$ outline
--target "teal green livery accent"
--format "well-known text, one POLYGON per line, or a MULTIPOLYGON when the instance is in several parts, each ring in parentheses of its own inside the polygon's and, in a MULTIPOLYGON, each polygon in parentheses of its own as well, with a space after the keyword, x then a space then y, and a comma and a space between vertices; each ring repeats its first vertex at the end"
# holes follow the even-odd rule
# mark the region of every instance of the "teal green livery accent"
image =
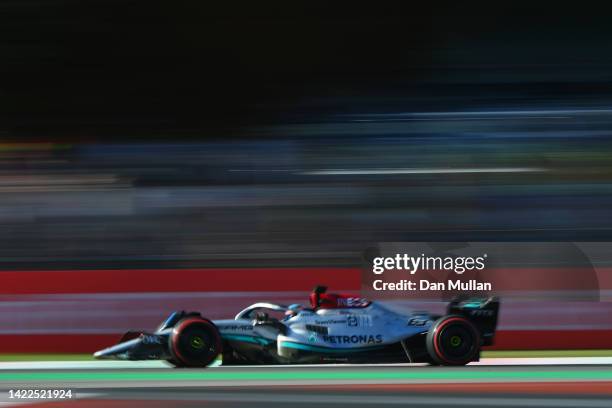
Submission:
POLYGON ((222 334, 223 339, 240 341, 247 342, 255 344, 266 345, 267 345, 273 342, 272 341, 261 337, 250 336, 246 335, 230 334, 222 334))
POLYGON ((280 346, 282 347, 310 351, 314 352, 329 353, 354 353, 365 352, 384 348, 384 346, 358 347, 360 348, 341 348, 343 349, 314 346, 306 344, 298 343, 283 341, 280 346))

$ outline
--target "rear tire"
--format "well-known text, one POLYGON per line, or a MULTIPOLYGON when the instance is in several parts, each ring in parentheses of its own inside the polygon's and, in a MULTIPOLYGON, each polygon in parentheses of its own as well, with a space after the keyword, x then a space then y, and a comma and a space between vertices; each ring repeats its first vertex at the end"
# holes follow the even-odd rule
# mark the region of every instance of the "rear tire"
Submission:
POLYGON ((192 316, 180 320, 174 327, 169 337, 169 347, 171 358, 166 361, 177 367, 205 367, 211 364, 219 355, 222 351, 222 344, 221 337, 217 328, 211 321, 200 317, 192 316))
POLYGON ((481 345, 481 337, 479 332, 471 322, 462 316, 451 315, 440 318, 436 321, 428 333, 426 339, 426 346, 429 354, 434 362, 441 365, 465 365, 478 359, 481 345))

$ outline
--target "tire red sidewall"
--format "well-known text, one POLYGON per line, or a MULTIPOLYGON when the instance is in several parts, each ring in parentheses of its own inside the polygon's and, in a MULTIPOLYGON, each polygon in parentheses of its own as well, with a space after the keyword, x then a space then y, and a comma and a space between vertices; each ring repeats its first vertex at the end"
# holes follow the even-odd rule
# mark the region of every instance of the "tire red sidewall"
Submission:
POLYGON ((171 341, 172 353, 180 363, 186 366, 193 366, 194 364, 183 356, 178 347, 178 340, 180 337, 183 330, 193 324, 198 324, 210 327, 215 335, 215 349, 217 350, 217 354, 208 362, 204 365, 210 364, 222 351, 222 342, 221 337, 217 328, 210 320, 197 317, 190 317, 192 318, 187 318, 181 321, 173 328, 171 341))
POLYGON ((468 326, 473 333, 474 337, 475 349, 474 354, 476 354, 480 344, 480 336, 478 331, 474 325, 467 319, 463 317, 457 316, 455 317, 451 317, 441 322, 435 329, 433 335, 433 344, 435 353, 438 359, 444 364, 452 365, 457 364, 467 364, 462 360, 457 360, 449 359, 442 350, 440 343, 440 337, 439 335, 446 326, 459 321, 468 326))

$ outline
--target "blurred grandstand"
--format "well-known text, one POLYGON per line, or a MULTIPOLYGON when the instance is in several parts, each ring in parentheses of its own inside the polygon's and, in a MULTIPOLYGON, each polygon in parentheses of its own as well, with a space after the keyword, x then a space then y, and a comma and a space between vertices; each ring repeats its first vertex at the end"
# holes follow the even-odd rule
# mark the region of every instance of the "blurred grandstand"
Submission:
POLYGON ((249 129, 250 139, 154 143, 5 143, 0 146, 0 225, 0 267, 7 269, 86 267, 214 266, 267 265, 359 265, 361 250, 380 241, 605 240, 612 238, 612 217, 608 217, 612 203, 612 108, 558 109, 535 107, 529 109, 481 110, 380 114, 339 114, 315 118, 310 123, 293 123, 249 129))

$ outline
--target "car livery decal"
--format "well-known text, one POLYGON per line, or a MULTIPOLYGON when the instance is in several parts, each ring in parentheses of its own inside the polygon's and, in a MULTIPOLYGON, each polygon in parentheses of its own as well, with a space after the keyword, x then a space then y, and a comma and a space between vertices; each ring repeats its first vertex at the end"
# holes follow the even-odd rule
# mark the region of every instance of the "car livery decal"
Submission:
POLYGON ((228 340, 233 340, 263 345, 268 345, 274 341, 261 337, 235 334, 222 334, 222 338, 228 340))
POLYGON ((385 347, 383 346, 360 347, 358 348, 332 348, 316 346, 300 343, 291 342, 287 341, 282 341, 280 345, 282 347, 315 352, 328 353, 354 353, 365 352, 380 349, 385 347))

